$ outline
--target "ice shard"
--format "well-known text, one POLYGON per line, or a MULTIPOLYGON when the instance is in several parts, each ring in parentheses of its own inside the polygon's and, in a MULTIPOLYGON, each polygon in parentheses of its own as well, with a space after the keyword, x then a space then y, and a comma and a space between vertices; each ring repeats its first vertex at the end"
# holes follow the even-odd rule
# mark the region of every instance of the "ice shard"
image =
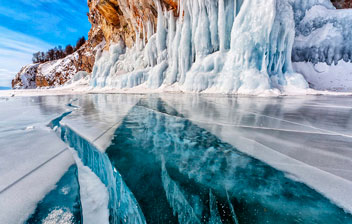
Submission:
POLYGON ((68 126, 61 124, 62 119, 71 113, 67 112, 52 121, 49 126, 53 128, 56 127, 56 131, 63 141, 76 151, 78 156, 84 165, 88 167, 100 180, 107 188, 109 199, 108 205, 109 213, 109 223, 145 223, 144 215, 141 211, 136 200, 131 192, 116 169, 113 168, 111 163, 106 154, 101 152, 96 146, 78 134, 68 126))

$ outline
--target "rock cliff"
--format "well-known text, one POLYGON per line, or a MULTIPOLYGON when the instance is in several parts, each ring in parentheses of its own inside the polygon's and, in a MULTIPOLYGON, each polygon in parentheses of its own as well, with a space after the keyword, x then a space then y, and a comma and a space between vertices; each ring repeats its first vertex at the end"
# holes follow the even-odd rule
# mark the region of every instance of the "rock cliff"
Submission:
MULTIPOLYGON (((91 32, 103 31, 102 32, 106 41, 106 48, 112 42, 118 42, 123 39, 127 47, 132 47, 136 40, 137 32, 142 36, 141 32, 145 32, 153 30, 156 31, 157 17, 157 7, 153 0, 88 0, 89 12, 88 16, 92 26, 91 32)), ((161 8, 168 10, 173 10, 176 16, 177 12, 177 0, 161 0, 161 8)))
POLYGON ((22 68, 12 81, 12 88, 17 89, 26 89, 42 87, 53 87, 62 85, 71 79, 76 72, 81 71, 91 72, 94 65, 95 58, 94 56, 97 50, 97 45, 103 40, 103 36, 101 35, 92 34, 90 41, 87 41, 82 47, 72 54, 65 57, 65 58, 47 62, 43 63, 39 63, 27 65, 22 68))
MULTIPOLYGON (((133 46, 137 40, 147 41, 152 34, 156 32, 157 24, 158 10, 171 11, 177 17, 179 12, 178 5, 179 0, 163 0, 159 1, 147 0, 88 0, 89 11, 88 18, 92 26, 88 36, 88 40, 79 50, 63 59, 58 60, 41 64, 35 64, 24 66, 12 81, 13 88, 32 88, 61 85, 70 80, 77 71, 84 71, 91 73, 94 65, 96 52, 102 49, 108 50, 111 43, 117 43, 121 41, 129 48, 133 46)), ((348 8, 352 7, 352 0, 331 0, 336 8, 348 8)))
MULTIPOLYGON (((88 40, 79 50, 63 59, 53 61, 40 64, 33 64, 24 66, 12 81, 12 88, 34 88, 52 86, 59 86, 70 80, 77 71, 84 71, 91 73, 95 60, 95 54, 101 48, 108 49, 111 43, 123 40, 128 47, 132 47, 136 40, 136 30, 142 32, 148 30, 151 34, 156 30, 157 16, 157 7, 153 0, 88 0, 89 11, 88 18, 92 26, 88 34, 88 40), (147 27, 142 27, 148 24, 147 27)), ((161 7, 167 10, 174 10, 175 16, 177 13, 177 0, 163 0, 161 7)), ((140 37, 143 34, 139 33, 140 37)))

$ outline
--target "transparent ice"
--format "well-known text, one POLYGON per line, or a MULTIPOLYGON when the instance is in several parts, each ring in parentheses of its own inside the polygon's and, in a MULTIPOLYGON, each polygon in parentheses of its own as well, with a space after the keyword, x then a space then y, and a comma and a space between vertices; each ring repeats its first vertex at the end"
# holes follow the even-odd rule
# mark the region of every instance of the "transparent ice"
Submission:
POLYGON ((352 189, 351 161, 352 127, 350 112, 352 104, 350 97, 326 97, 322 96, 273 98, 208 96, 172 94, 150 95, 109 94, 91 95, 1 98, 1 112, 9 118, 1 121, 0 133, 2 146, 0 181, 0 221, 6 223, 36 223, 32 220, 79 223, 82 218, 85 222, 114 223, 147 223, 155 221, 177 223, 230 223, 301 222, 351 223, 352 200, 347 196, 352 189), (21 113, 30 107, 34 114, 21 113), (62 147, 67 149, 61 154, 62 147))

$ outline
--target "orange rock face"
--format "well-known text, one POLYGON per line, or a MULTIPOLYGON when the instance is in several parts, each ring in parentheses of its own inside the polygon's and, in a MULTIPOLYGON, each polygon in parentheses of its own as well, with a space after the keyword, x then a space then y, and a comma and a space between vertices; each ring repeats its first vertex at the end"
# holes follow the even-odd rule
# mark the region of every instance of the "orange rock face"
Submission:
MULTIPOLYGON (((157 7, 153 0, 88 0, 88 5, 90 10, 88 16, 92 26, 91 32, 95 32, 97 30, 101 30, 106 41, 106 50, 111 42, 117 42, 122 38, 128 47, 132 47, 136 38, 136 32, 143 33, 146 29, 147 22, 149 21, 154 30, 156 29, 157 13, 157 7)), ((177 15, 177 9, 178 5, 177 0, 161 0, 161 8, 168 10, 173 10, 175 15, 177 15)))

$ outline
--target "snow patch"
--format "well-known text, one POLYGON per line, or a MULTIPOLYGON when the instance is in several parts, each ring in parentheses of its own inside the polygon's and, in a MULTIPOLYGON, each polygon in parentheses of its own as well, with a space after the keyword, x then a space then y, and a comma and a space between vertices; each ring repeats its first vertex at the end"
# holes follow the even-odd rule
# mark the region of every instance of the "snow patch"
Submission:
POLYGON ((304 75, 305 78, 309 83, 312 88, 319 90, 328 90, 342 92, 352 92, 352 63, 341 60, 337 65, 332 64, 331 67, 325 63, 321 62, 314 64, 310 62, 299 62, 293 63, 294 69, 298 72, 304 75))

